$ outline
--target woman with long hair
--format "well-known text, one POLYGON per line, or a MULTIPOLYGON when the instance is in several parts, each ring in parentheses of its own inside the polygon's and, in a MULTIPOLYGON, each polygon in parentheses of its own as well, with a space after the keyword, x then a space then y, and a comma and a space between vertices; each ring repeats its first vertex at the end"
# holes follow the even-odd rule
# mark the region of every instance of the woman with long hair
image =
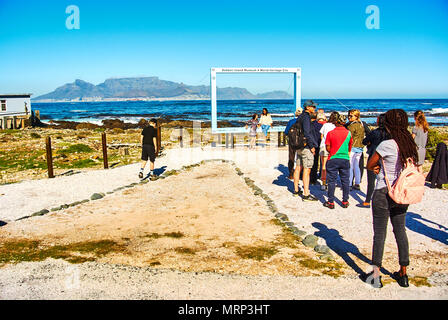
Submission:
POLYGON ((257 132, 257 127, 259 127, 258 116, 257 114, 253 114, 252 119, 247 122, 245 128, 249 127, 250 131, 249 133, 250 141, 249 149, 251 149, 255 148, 256 144, 257 132))
POLYGON ((329 132, 336 128, 336 124, 338 117, 338 112, 332 112, 330 115, 329 120, 324 124, 320 130, 321 137, 321 141, 319 153, 321 160, 321 191, 327 190, 326 176, 327 176, 326 164, 327 164, 329 152, 326 149, 325 141, 328 133, 329 132))
POLYGON ((268 108, 263 108, 259 123, 261 126, 262 131, 264 135, 265 141, 265 145, 267 144, 267 140, 268 130, 271 128, 273 121, 267 109, 268 108))
POLYGON ((356 109, 349 110, 349 124, 347 128, 351 133, 353 141, 353 145, 352 149, 350 153, 350 187, 353 187, 353 189, 360 190, 361 176, 360 159, 363 155, 363 146, 362 141, 365 135, 365 130, 363 125, 360 119, 360 111, 356 109), (352 182, 354 177, 354 183, 352 182))
POLYGON ((412 136, 417 144, 418 150, 418 166, 422 166, 424 164, 426 153, 426 145, 428 136, 429 126, 424 115, 423 111, 419 110, 414 113, 415 126, 412 131, 412 136))
MULTIPOLYGON (((383 141, 387 139, 390 139, 389 135, 386 130, 384 125, 385 119, 385 114, 380 114, 377 119, 377 128, 368 133, 362 142, 362 143, 367 146, 368 161, 372 157, 378 145, 383 141)), ((368 170, 367 175, 367 191, 365 200, 362 206, 366 207, 370 207, 371 200, 374 190, 375 186, 376 176, 374 172, 368 170)))
POLYGON ((381 267, 387 230, 388 219, 392 220, 391 221, 398 249, 400 270, 394 273, 393 277, 401 287, 409 287, 408 278, 406 272, 406 268, 409 264, 409 247, 405 222, 408 205, 404 204, 398 204, 389 197, 387 185, 385 179, 385 172, 387 172, 387 177, 393 186, 409 158, 415 165, 418 160, 417 146, 411 134, 408 130, 408 117, 405 111, 401 109, 393 109, 385 112, 384 126, 391 138, 380 143, 368 162, 367 169, 372 171, 378 176, 372 201, 373 227, 374 232, 372 256, 373 271, 360 277, 366 282, 377 288, 382 288, 380 272, 381 267))

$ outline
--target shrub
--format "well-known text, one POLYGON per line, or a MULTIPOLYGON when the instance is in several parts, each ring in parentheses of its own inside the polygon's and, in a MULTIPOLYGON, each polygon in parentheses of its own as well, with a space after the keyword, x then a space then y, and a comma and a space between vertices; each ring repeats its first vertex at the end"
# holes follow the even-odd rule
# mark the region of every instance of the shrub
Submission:
POLYGON ((436 148, 438 143, 443 142, 442 135, 437 131, 431 128, 428 132, 428 136, 426 148, 426 159, 430 161, 433 161, 435 157, 436 153, 436 148))
POLYGON ((31 138, 36 139, 40 138, 42 137, 38 134, 34 132, 33 131, 30 135, 31 138))
POLYGON ((63 154, 78 153, 89 153, 95 151, 87 145, 83 144, 74 144, 65 149, 58 150, 57 153, 60 154, 65 153, 63 154))

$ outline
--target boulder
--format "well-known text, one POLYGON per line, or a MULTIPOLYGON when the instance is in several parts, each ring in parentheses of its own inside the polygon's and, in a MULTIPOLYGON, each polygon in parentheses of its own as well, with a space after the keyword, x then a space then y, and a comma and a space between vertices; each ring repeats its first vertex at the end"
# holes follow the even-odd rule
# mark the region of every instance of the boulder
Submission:
POLYGON ((322 254, 326 254, 330 252, 330 248, 328 246, 324 245, 317 245, 314 247, 314 251, 315 251, 322 254))
POLYGON ((93 194, 92 195, 90 199, 93 200, 95 200, 100 199, 104 197, 105 196, 99 193, 95 193, 93 194))
POLYGON ((309 233, 302 241, 302 243, 306 246, 312 248, 316 247, 316 246, 318 243, 318 237, 314 235, 310 234, 309 233))

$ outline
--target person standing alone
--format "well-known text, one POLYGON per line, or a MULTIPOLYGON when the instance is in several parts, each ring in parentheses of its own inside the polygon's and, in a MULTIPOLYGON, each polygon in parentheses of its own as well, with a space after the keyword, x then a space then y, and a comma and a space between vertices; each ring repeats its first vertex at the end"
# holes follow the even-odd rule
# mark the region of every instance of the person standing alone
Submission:
POLYGON ((156 156, 158 149, 156 152, 157 140, 157 131, 155 128, 157 123, 157 119, 151 119, 148 126, 143 129, 141 135, 142 153, 141 158, 142 162, 139 174, 139 178, 142 179, 144 170, 149 157, 150 163, 150 177, 154 177, 154 164, 156 156))

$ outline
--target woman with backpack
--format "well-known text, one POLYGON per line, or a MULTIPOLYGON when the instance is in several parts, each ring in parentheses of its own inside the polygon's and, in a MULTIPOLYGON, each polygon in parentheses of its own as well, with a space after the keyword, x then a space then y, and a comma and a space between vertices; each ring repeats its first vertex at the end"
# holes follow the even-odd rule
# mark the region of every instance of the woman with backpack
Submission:
POLYGON ((393 185, 398 180, 403 169, 410 159, 416 166, 418 159, 417 146, 411 134, 408 130, 408 118, 406 112, 401 109, 393 109, 386 112, 384 118, 384 126, 390 137, 379 144, 374 153, 370 158, 367 165, 367 169, 373 171, 377 176, 376 185, 372 201, 373 225, 374 234, 372 259, 373 271, 362 276, 362 280, 370 284, 374 287, 379 288, 383 286, 381 281, 380 270, 381 269, 388 222, 390 218, 393 228, 393 230, 398 247, 400 270, 394 273, 393 277, 401 287, 409 287, 408 278, 406 272, 406 268, 409 264, 409 247, 405 222, 408 204, 399 204, 391 198, 389 190, 390 185, 393 185))

